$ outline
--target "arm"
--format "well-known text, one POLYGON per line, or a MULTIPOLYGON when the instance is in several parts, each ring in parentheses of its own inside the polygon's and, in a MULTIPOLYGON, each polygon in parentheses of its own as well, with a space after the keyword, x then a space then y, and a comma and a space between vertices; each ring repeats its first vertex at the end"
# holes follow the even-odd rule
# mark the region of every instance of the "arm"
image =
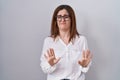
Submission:
POLYGON ((85 67, 84 67, 80 65, 81 71, 84 73, 88 72, 89 69, 91 65, 92 61, 90 61, 90 63, 85 67))
POLYGON ((48 49, 49 49, 50 45, 50 44, 49 40, 50 42, 49 38, 46 38, 44 41, 42 52, 42 54, 40 60, 40 65, 44 73, 52 73, 56 68, 56 66, 55 65, 51 66, 48 62, 44 55, 46 54, 48 49))
POLYGON ((83 41, 82 44, 84 45, 81 46, 83 51, 82 54, 82 59, 77 62, 80 64, 81 71, 85 73, 88 71, 90 66, 92 62, 91 59, 92 61, 92 54, 91 54, 89 49, 88 48, 87 41, 85 37, 83 37, 83 41))

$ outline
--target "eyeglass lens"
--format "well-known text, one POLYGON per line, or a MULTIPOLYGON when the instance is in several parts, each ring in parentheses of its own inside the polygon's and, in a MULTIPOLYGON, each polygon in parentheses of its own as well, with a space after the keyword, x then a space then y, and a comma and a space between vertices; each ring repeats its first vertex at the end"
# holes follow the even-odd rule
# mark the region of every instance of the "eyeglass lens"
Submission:
POLYGON ((69 20, 69 15, 63 15, 65 16, 59 15, 57 15, 57 20, 60 21, 63 19, 65 20, 69 20))

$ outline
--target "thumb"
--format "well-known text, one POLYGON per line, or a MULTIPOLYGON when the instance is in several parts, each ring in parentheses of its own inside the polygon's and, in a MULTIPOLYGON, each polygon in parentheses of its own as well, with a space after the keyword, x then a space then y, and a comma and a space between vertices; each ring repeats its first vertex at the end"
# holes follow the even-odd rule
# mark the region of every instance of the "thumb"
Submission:
POLYGON ((82 62, 80 61, 78 61, 78 64, 82 65, 82 62))
POLYGON ((54 63, 57 64, 55 63, 59 63, 58 62, 61 58, 60 57, 56 59, 54 63))

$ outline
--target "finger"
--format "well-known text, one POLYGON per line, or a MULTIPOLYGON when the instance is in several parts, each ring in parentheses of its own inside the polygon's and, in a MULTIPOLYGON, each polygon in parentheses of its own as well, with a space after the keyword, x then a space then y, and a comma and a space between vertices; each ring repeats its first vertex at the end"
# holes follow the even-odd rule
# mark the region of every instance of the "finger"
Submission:
POLYGON ((86 58, 89 58, 90 56, 90 50, 86 50, 86 58))
POLYGON ((52 49, 52 55, 55 57, 54 49, 52 49))
POLYGON ((78 65, 79 64, 82 62, 78 61, 78 65))
POLYGON ((90 64, 91 59, 88 59, 85 64, 85 66, 88 66, 89 62, 90 64))
POLYGON ((83 50, 82 55, 83 58, 85 58, 85 50, 83 50))
POLYGON ((61 58, 60 57, 55 60, 55 64, 58 63, 58 62, 61 58))
POLYGON ((47 50, 47 54, 49 58, 50 56, 50 50, 47 50))
POLYGON ((77 64, 82 65, 82 62, 80 61, 77 62, 79 63, 77 64))
POLYGON ((83 50, 82 55, 83 60, 85 57, 85 50, 83 50))
POLYGON ((50 47, 49 51, 49 55, 52 56, 52 49, 50 47))
POLYGON ((93 55, 94 54, 90 53, 89 59, 92 59, 93 55))
POLYGON ((88 53, 87 58, 90 59, 92 58, 92 54, 89 50, 88 53))
POLYGON ((92 59, 92 54, 90 52, 90 54, 86 61, 86 65, 88 65, 92 59))
POLYGON ((51 55, 54 56, 54 51, 51 47, 51 55))

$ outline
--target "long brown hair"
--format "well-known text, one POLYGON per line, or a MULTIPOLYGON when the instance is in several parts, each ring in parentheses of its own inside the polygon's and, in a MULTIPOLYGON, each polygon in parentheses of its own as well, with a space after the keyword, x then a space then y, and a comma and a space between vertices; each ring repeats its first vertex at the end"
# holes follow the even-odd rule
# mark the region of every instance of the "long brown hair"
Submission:
POLYGON ((58 12, 63 9, 67 10, 67 11, 69 14, 71 21, 70 31, 70 35, 69 42, 75 38, 77 34, 78 37, 79 35, 79 34, 76 27, 76 19, 75 14, 72 8, 73 7, 71 7, 68 5, 62 5, 58 6, 55 10, 53 14, 51 25, 51 35, 49 35, 55 39, 59 34, 59 29, 57 24, 57 20, 56 17, 58 12))

